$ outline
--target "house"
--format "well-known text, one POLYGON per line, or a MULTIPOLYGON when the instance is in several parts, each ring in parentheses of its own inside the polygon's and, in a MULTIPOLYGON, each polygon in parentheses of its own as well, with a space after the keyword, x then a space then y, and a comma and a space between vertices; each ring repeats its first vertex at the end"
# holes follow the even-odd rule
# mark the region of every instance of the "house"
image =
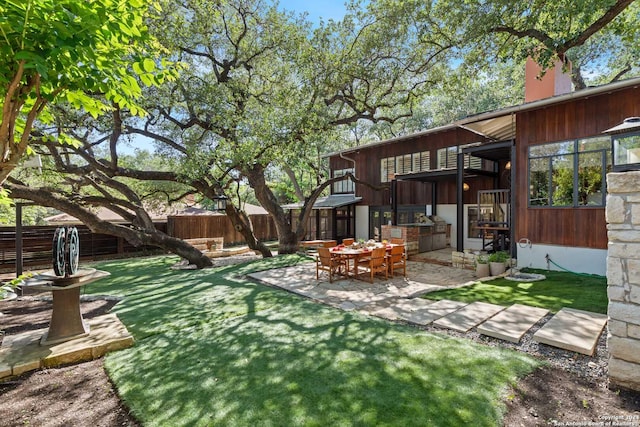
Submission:
POLYGON ((386 225, 418 224, 427 215, 435 215, 450 224, 451 244, 457 251, 504 248, 510 250, 521 267, 549 268, 604 275, 606 271, 607 233, 605 218, 606 174, 611 169, 611 139, 604 131, 621 123, 625 118, 640 115, 640 77, 567 93, 567 79, 560 68, 551 71, 541 80, 530 77, 537 70, 528 71, 525 103, 472 116, 444 126, 328 154, 331 176, 336 177, 351 172, 359 179, 375 186, 388 185, 383 191, 345 180, 333 186, 330 198, 340 197, 351 202, 326 213, 327 217, 333 215, 334 226, 325 237, 339 239, 350 236, 366 239, 378 237, 386 225), (339 211, 352 228, 336 226, 339 211))

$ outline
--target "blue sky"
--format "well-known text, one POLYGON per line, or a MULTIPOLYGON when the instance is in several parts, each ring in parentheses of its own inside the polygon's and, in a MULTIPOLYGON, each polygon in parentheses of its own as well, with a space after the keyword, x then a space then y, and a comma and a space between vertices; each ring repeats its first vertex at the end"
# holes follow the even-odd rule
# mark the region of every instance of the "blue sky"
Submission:
POLYGON ((280 0, 280 8, 299 13, 308 12, 308 19, 312 22, 318 22, 322 18, 326 23, 329 19, 340 20, 346 12, 345 0, 280 0))

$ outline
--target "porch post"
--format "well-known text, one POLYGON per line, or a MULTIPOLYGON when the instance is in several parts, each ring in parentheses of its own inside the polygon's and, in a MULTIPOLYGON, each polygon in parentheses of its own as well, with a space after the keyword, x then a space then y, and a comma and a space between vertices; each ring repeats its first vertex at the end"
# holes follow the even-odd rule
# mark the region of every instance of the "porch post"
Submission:
POLYGON ((431 214, 433 215, 437 215, 437 203, 438 191, 437 182, 433 181, 432 183, 431 181, 432 187, 432 201, 431 206, 432 204, 431 214))
POLYGON ((510 246, 511 257, 517 260, 517 240, 515 239, 516 221, 515 209, 516 197, 515 191, 516 189, 516 159, 515 140, 512 140, 512 144, 510 150, 510 161, 511 161, 509 189, 509 210, 510 246))
POLYGON ((397 180, 394 178, 391 182, 391 199, 392 221, 392 225, 397 225, 397 209, 398 205, 397 198, 397 180))
POLYGON ((464 155, 460 149, 457 155, 457 159, 456 202, 457 211, 456 228, 456 250, 459 252, 463 252, 464 248, 464 201, 463 194, 464 172, 464 155))

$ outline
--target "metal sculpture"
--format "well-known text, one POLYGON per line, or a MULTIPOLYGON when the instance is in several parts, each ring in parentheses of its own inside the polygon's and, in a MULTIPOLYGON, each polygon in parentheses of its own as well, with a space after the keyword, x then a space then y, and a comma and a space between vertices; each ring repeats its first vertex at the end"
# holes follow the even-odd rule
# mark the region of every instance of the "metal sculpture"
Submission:
POLYGON ((55 230, 53 241, 53 268, 56 276, 67 277, 74 275, 78 271, 79 257, 79 235, 76 227, 60 227, 55 230))

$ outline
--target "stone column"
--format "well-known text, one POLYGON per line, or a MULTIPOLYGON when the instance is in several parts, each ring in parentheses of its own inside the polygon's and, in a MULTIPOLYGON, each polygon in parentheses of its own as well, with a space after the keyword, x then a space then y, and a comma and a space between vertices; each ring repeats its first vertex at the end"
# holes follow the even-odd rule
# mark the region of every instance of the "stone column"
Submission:
POLYGON ((609 372, 610 380, 613 385, 640 391, 640 171, 619 173, 611 173, 607 175, 607 186, 608 190, 606 212, 608 239, 607 276, 609 305, 608 310, 608 328, 609 372))

